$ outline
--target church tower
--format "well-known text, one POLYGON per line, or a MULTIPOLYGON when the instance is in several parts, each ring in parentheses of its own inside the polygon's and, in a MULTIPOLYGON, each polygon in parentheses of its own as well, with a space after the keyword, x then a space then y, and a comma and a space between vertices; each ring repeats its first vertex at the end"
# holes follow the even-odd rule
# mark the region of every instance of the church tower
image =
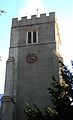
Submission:
POLYGON ((9 57, 6 63, 6 69, 5 86, 5 90, 4 95, 2 99, 2 120, 23 120, 24 118, 24 105, 26 102, 33 106, 35 104, 41 109, 50 106, 51 100, 47 89, 51 86, 52 76, 53 76, 57 79, 55 80, 59 80, 59 65, 60 51, 59 49, 61 42, 58 27, 58 25, 56 21, 55 13, 54 12, 50 12, 48 17, 46 14, 40 14, 40 17, 36 17, 36 15, 31 16, 31 19, 27 19, 27 17, 22 17, 21 20, 16 19, 18 18, 13 18, 12 20, 11 35, 10 40, 9 57))

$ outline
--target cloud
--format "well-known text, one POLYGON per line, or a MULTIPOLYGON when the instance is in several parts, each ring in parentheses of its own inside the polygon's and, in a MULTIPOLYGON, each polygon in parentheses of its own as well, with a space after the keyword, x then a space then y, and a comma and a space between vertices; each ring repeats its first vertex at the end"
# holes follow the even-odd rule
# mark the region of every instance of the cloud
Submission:
POLYGON ((38 10, 38 15, 42 13, 44 13, 45 9, 44 5, 42 0, 28 0, 26 6, 23 7, 21 11, 20 9, 19 15, 20 17, 23 16, 27 16, 29 19, 31 16, 32 15, 37 15, 37 8, 38 10))
MULTIPOLYGON (((72 52, 73 54, 73 44, 72 39, 73 41, 73 35, 72 37, 73 33, 73 29, 72 31, 73 26, 72 22, 73 24, 73 19, 71 21, 70 18, 73 18, 73 17, 68 15, 67 14, 67 18, 66 16, 61 14, 60 12, 56 11, 58 20, 60 21, 57 21, 61 24, 59 24, 60 28, 59 26, 61 39, 62 41, 61 52, 64 59, 64 61, 68 61, 69 62, 73 57, 72 52)), ((20 17, 24 16, 28 16, 26 17, 30 18, 32 14, 33 15, 37 15, 37 8, 38 10, 38 16, 43 13, 45 13, 49 14, 50 13, 48 12, 52 12, 50 7, 49 11, 47 9, 45 4, 44 6, 43 0, 27 0, 27 1, 25 6, 25 1, 23 7, 24 8, 21 8, 20 12, 19 10, 19 15, 20 17)), ((53 8, 52 9, 53 11, 53 8)))

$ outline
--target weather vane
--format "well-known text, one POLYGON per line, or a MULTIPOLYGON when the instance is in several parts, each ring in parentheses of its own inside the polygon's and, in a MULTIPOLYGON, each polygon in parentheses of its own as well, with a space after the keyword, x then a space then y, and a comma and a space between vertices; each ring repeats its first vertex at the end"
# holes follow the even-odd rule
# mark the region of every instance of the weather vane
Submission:
POLYGON ((37 15, 38 18, 38 8, 36 9, 37 15))

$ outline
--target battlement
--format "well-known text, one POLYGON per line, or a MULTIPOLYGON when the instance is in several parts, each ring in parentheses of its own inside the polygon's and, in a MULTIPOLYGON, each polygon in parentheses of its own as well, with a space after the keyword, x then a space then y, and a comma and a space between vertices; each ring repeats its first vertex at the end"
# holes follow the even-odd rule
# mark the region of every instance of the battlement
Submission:
POLYGON ((42 14, 40 14, 40 17, 35 16, 37 15, 33 15, 32 14, 31 19, 27 19, 27 16, 23 17, 21 17, 21 20, 18 20, 18 18, 13 18, 12 21, 12 27, 17 27, 21 26, 25 25, 23 26, 31 25, 35 25, 36 24, 50 22, 55 21, 55 12, 51 12, 50 14, 49 12, 49 16, 46 16, 46 13, 42 14))

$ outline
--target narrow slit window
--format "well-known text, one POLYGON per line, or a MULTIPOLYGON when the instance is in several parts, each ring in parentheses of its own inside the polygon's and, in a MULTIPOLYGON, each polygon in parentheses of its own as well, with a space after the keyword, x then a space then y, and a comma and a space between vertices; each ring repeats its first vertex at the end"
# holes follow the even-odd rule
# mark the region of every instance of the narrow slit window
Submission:
POLYGON ((31 32, 28 32, 28 43, 31 43, 31 32))
POLYGON ((33 31, 33 43, 36 43, 36 31, 33 31))

